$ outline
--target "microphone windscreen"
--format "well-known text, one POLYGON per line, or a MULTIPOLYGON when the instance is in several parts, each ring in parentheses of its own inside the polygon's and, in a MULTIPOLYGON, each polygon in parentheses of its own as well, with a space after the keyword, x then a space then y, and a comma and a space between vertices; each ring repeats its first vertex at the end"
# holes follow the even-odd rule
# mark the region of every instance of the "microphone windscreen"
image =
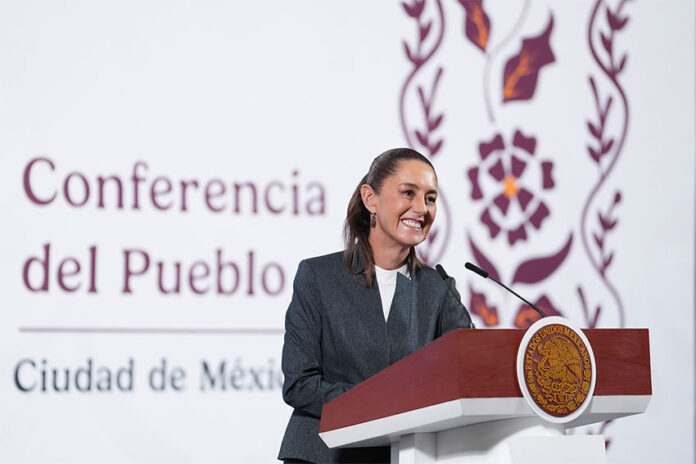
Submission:
POLYGON ((488 272, 484 270, 469 262, 465 262, 465 268, 476 273, 477 274, 485 278, 488 278, 489 274, 488 272))
POLYGON ((439 274, 443 280, 445 280, 449 277, 448 276, 443 267, 439 264, 437 264, 436 267, 436 269, 439 274))

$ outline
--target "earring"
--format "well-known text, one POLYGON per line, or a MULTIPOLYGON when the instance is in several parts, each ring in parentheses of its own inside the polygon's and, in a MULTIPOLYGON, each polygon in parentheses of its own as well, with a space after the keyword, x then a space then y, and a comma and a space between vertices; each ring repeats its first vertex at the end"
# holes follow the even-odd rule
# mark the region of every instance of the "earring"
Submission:
POLYGON ((370 227, 375 227, 376 225, 376 213, 374 212, 370 212, 370 227))

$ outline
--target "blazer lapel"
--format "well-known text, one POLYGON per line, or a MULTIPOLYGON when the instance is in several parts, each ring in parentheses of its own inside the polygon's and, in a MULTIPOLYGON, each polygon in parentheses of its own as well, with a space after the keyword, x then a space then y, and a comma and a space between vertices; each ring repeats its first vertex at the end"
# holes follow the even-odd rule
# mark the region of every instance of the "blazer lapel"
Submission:
POLYGON ((409 347, 411 343, 408 337, 414 300, 413 295, 414 285, 412 280, 405 276, 399 273, 397 276, 397 283, 386 326, 388 334, 390 358, 390 364, 394 363, 409 353, 409 347))

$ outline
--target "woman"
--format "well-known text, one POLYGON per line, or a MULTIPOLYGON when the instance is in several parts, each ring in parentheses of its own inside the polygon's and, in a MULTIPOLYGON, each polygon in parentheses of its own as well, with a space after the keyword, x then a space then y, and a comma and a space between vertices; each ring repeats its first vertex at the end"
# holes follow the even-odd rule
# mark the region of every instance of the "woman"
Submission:
POLYGON ((470 326, 470 318, 450 291, 438 273, 418 260, 414 247, 425 240, 435 218, 437 194, 437 179, 433 166, 424 156, 413 150, 404 148, 385 151, 373 161, 368 173, 359 183, 349 203, 344 233, 345 251, 302 261, 295 276, 293 296, 286 315, 286 328, 282 364, 285 380, 283 391, 284 400, 294 408, 281 447, 279 459, 290 462, 389 462, 389 447, 330 450, 317 435, 323 404, 452 329, 470 326))

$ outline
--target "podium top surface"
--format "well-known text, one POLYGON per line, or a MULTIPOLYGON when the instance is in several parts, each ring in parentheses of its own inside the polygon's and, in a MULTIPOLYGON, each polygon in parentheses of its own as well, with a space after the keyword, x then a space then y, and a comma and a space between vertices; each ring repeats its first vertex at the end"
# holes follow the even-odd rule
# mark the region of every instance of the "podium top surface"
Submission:
MULTIPOLYGON (((325 405, 323 409, 320 432, 326 432, 422 408, 461 399, 523 398, 516 377, 516 361, 517 351, 525 331, 520 329, 497 329, 471 330, 459 329, 447 334, 378 373, 325 405)), ((594 351, 597 375, 594 396, 628 396, 635 395, 650 396, 652 392, 648 333, 648 329, 584 329, 585 333, 594 351)))

